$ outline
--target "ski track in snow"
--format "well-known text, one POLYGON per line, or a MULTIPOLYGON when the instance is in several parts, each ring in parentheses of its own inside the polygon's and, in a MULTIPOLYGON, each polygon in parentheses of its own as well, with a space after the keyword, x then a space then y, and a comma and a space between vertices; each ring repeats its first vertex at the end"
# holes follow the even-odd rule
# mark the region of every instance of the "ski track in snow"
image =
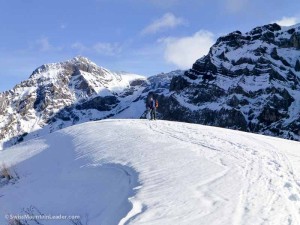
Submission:
POLYGON ((0 191, 0 212, 17 212, 30 204, 39 205, 44 213, 56 213, 61 212, 84 215, 89 212, 90 224, 117 224, 122 225, 143 224, 156 225, 164 224, 197 225, 202 224, 225 225, 300 225, 300 166, 298 166, 300 154, 295 150, 299 149, 299 143, 281 139, 213 127, 166 121, 128 120, 104 120, 76 125, 35 140, 29 141, 0 152, 0 163, 14 164, 21 177, 16 188, 5 186, 0 191), (49 191, 52 204, 58 196, 64 196, 59 205, 49 205, 47 199, 41 199, 34 196, 35 192, 41 192, 42 187, 46 195, 49 191), (83 194, 76 201, 68 191, 68 181, 74 192, 83 194), (20 193, 29 195, 20 201, 17 207, 13 201, 20 193), (62 202, 67 199, 67 206, 62 202), (62 173, 57 178, 57 172, 62 173), (53 186, 57 193, 53 193, 53 186), (78 205, 78 200, 82 206, 78 205))
POLYGON ((155 131, 168 136, 206 148, 207 150, 202 149, 200 154, 203 154, 211 160, 217 163, 220 162, 222 165, 227 166, 230 173, 224 173, 221 178, 226 175, 233 176, 241 171, 243 179, 241 182, 243 185, 240 192, 239 201, 233 215, 233 219, 232 224, 300 224, 300 194, 299 181, 295 180, 293 169, 287 157, 274 149, 278 149, 274 145, 263 142, 258 142, 248 135, 245 135, 246 140, 238 140, 230 141, 231 138, 223 130, 225 138, 218 137, 212 133, 205 135, 197 129, 192 129, 185 127, 177 127, 172 124, 168 126, 159 126, 154 123, 149 126, 155 131), (281 214, 283 209, 287 216, 278 222, 276 215, 281 214), (218 158, 211 150, 220 151, 218 158), (252 145, 245 145, 249 141, 252 145), (272 220, 269 218, 276 218, 272 220))

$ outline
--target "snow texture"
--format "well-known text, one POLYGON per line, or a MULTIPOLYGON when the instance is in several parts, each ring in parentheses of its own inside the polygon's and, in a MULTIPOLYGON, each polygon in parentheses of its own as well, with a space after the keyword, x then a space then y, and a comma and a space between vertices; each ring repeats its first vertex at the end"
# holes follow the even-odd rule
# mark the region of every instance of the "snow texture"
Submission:
MULTIPOLYGON (((88 224, 112 225, 117 224, 182 225, 205 224, 215 225, 266 224, 279 225, 286 224, 295 225, 300 224, 300 176, 299 151, 300 143, 276 138, 213 127, 175 122, 138 120, 121 120, 117 119, 85 123, 69 127, 45 136, 16 145, 0 152, 0 164, 4 162, 15 169, 20 178, 14 182, 0 186, 0 224, 6 224, 4 214, 24 214, 24 210, 32 207, 41 213, 55 215, 81 215, 83 225, 88 220, 88 224)), ((42 224, 71 224, 70 221, 53 221, 43 220, 42 224)), ((29 225, 35 224, 34 221, 27 221, 29 225)))

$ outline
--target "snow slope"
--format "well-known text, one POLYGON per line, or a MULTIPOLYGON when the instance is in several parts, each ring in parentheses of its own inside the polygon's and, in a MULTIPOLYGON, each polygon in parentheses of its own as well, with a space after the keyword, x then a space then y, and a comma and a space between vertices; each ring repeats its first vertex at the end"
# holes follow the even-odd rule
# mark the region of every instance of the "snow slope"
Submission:
MULTIPOLYGON (((5 185, 0 179, 0 224, 5 224, 4 214, 22 214, 32 206, 31 211, 36 215, 40 213, 55 215, 80 215, 82 224, 96 225, 133 224, 166 225, 170 224, 191 225, 208 224, 213 225, 252 224, 293 225, 300 224, 300 155, 299 151, 300 143, 291 141, 225 129, 192 124, 165 121, 121 120, 116 119, 85 123, 66 128, 43 137, 25 142, 0 152, 0 165, 4 162, 8 165, 12 165, 19 175, 20 179, 5 185)), ((56 221, 44 220, 42 224, 71 224, 71 221, 56 221)), ((30 225, 37 224, 33 221, 27 221, 30 225)))

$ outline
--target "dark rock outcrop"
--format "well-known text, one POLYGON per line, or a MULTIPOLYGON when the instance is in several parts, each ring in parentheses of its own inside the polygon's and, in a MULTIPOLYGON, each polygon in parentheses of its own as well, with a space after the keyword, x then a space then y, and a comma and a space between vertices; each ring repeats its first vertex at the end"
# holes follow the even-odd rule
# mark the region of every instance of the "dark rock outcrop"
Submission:
POLYGON ((158 110, 162 118, 223 127, 277 136, 299 140, 300 124, 300 110, 296 106, 300 100, 300 96, 296 94, 300 89, 299 83, 300 75, 300 64, 299 39, 300 27, 282 28, 276 24, 271 24, 262 27, 258 27, 245 34, 236 31, 218 39, 207 55, 196 61, 191 68, 185 72, 183 76, 175 77, 171 80, 170 94, 157 97, 169 106, 162 107, 158 110))
POLYGON ((99 111, 109 111, 115 107, 117 106, 117 105, 120 101, 114 96, 107 96, 101 97, 103 96, 98 96, 81 104, 76 106, 77 111, 78 110, 82 110, 95 109, 99 111))

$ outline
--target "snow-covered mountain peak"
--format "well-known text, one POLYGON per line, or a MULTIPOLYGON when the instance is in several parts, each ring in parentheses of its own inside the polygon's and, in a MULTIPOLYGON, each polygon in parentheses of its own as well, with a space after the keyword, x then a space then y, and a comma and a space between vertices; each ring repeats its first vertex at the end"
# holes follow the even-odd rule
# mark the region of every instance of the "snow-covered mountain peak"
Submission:
POLYGON ((34 71, 30 77, 31 78, 37 79, 42 78, 51 78, 56 76, 53 76, 54 71, 58 72, 64 70, 65 70, 65 75, 75 75, 81 72, 85 72, 95 74, 102 76, 106 76, 105 75, 110 73, 110 71, 102 67, 100 67, 90 60, 88 58, 80 56, 77 56, 72 59, 62 62, 45 64, 39 67, 34 71))
POLYGON ((86 57, 79 55, 70 60, 69 61, 84 63, 89 64, 95 64, 93 65, 97 66, 96 64, 86 57))
POLYGON ((297 23, 297 24, 289 26, 281 26, 281 27, 283 31, 287 30, 294 29, 298 31, 300 31, 300 23, 297 23))
POLYGON ((218 39, 215 45, 217 45, 221 42, 231 43, 229 42, 231 41, 235 41, 240 44, 244 44, 248 42, 254 42, 255 40, 259 40, 273 43, 280 42, 281 39, 289 39, 293 36, 299 36, 300 27, 300 23, 292 26, 281 26, 275 23, 274 24, 270 24, 262 26, 257 27, 248 32, 244 33, 237 31, 232 32, 227 35, 223 36, 219 38, 218 39))
POLYGON ((103 67, 99 66, 87 58, 81 56, 77 56, 72 59, 62 62, 45 64, 36 69, 32 74, 29 79, 16 86, 16 88, 27 86, 27 87, 31 86, 42 87, 49 85, 54 85, 68 87, 72 89, 75 93, 79 91, 80 93, 85 92, 87 95, 96 94, 103 91, 103 88, 106 88, 112 91, 116 91, 120 92, 125 88, 130 86, 130 82, 131 82, 137 79, 147 79, 140 75, 130 73, 126 72, 113 72, 103 67))
POLYGON ((40 129, 51 124, 48 128, 48 132, 76 123, 94 119, 100 119, 112 116, 123 110, 131 104, 140 95, 142 91, 148 85, 145 77, 131 73, 113 72, 97 65, 87 58, 80 56, 63 62, 45 64, 36 69, 28 79, 15 86, 13 89, 0 94, 0 145, 5 142, 4 146, 9 146, 10 144, 23 139, 23 135, 40 129), (73 121, 67 125, 66 120, 73 121), (102 112, 97 113, 98 110, 102 112), (68 113, 72 112, 72 115, 68 113))

